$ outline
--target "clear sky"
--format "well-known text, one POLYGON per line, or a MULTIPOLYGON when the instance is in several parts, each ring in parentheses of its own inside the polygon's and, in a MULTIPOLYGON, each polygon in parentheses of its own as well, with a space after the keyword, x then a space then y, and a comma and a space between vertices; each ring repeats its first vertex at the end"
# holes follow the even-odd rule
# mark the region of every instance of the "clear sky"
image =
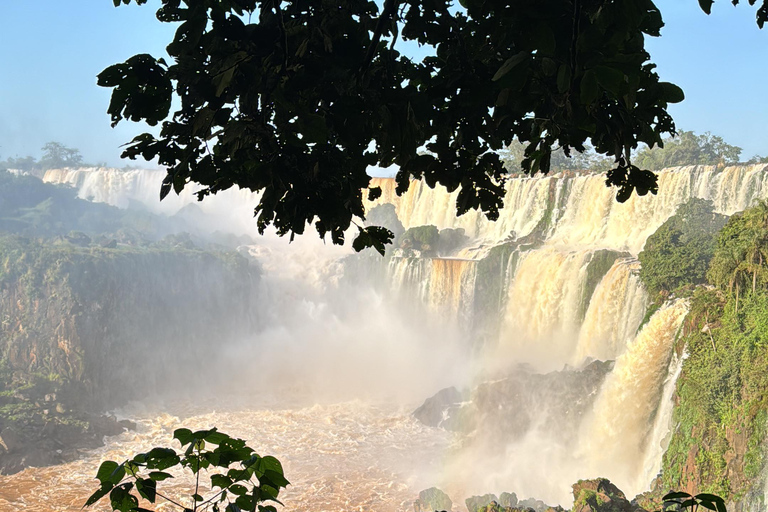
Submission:
MULTIPOLYGON (((52 139, 80 149, 86 161, 122 166, 119 146, 145 130, 144 126, 124 122, 112 130, 106 112, 110 91, 96 86, 95 76, 104 68, 137 53, 149 53, 161 57, 174 32, 171 26, 157 22, 153 15, 159 0, 151 0, 148 5, 114 7, 111 0, 0 0, 0 159, 10 156, 39 156, 41 146, 52 139)), ((679 84, 686 92, 686 102, 672 107, 671 111, 680 129, 711 132, 744 149, 744 160, 755 154, 768 154, 768 93, 768 28, 759 31, 754 20, 755 8, 746 4, 734 8, 728 0, 717 0, 710 17, 700 11, 697 0, 656 0, 666 23, 661 38, 649 38, 648 47, 663 79, 679 84)))

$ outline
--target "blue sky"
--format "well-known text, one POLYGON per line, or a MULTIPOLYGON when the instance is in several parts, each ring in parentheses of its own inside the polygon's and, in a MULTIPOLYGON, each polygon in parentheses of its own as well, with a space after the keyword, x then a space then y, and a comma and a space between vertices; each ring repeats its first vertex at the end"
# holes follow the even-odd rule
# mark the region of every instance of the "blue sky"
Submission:
MULTIPOLYGON (((106 111, 110 91, 96 87, 95 75, 108 65, 119 62, 136 53, 162 54, 173 33, 172 27, 158 23, 153 16, 157 0, 144 7, 130 6, 114 7, 111 0, 0 0, 0 159, 10 156, 39 155, 39 148, 48 141, 55 140, 80 149, 87 161, 121 165, 119 146, 145 130, 144 126, 124 122, 112 130, 106 111)), ((754 8, 746 4, 734 8, 728 0, 717 0, 710 17, 699 10, 697 0, 656 0, 666 23, 661 38, 649 38, 648 47, 663 79, 679 84, 686 92, 686 102, 672 107, 671 111, 679 128, 701 132, 710 131, 745 149, 742 158, 768 153, 768 139, 765 125, 768 120, 768 28, 759 31, 754 21, 754 8)))

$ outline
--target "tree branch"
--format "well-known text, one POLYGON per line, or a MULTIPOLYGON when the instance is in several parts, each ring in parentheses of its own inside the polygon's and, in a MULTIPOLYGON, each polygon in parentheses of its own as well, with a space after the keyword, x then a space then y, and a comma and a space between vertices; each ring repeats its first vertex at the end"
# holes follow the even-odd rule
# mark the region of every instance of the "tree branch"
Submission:
POLYGON ((386 0, 383 10, 377 22, 372 40, 367 52, 366 57, 361 69, 364 73, 368 69, 373 59, 374 55, 382 36, 384 28, 387 22, 391 17, 398 5, 400 0, 386 0))

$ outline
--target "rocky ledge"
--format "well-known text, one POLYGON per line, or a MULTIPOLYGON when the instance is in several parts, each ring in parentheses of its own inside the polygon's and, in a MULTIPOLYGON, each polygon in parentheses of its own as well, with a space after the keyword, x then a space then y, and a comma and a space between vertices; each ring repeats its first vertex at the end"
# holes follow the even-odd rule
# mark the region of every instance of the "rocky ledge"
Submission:
MULTIPOLYGON (((623 492, 607 479, 602 478, 587 480, 580 480, 572 486, 574 501, 571 512, 647 512, 635 502, 627 500, 623 492)), ((465 500, 466 510, 470 512, 565 512, 561 506, 549 506, 542 501, 532 498, 524 500, 519 500, 514 492, 504 492, 498 497, 492 494, 488 494, 481 496, 473 496, 465 500)), ((413 512, 444 512, 462 510, 454 506, 449 496, 439 489, 434 487, 421 492, 418 499, 413 502, 413 512)))
POLYGON ((71 391, 47 379, 39 378, 35 383, 16 386, 0 392, 0 474, 14 474, 28 467, 39 467, 64 463, 78 458, 82 450, 95 448, 102 445, 105 436, 117 435, 128 429, 135 429, 135 424, 129 421, 119 421, 114 417, 77 410, 78 403, 71 391))

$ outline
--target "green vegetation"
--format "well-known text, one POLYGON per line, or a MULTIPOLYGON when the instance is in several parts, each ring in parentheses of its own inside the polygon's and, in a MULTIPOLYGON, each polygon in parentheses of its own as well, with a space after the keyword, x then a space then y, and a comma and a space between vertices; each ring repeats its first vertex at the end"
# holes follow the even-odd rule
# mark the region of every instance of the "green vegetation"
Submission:
POLYGON ((725 496, 734 501, 745 500, 761 481, 766 462, 763 446, 767 430, 768 412, 768 280, 766 275, 765 241, 768 237, 768 208, 764 202, 740 214, 732 216, 719 234, 707 276, 711 288, 696 288, 691 299, 691 308, 684 325, 684 335, 679 344, 688 354, 677 387, 678 401, 674 413, 675 429, 663 462, 662 483, 665 488, 691 487, 725 496))
POLYGON ((708 277, 713 284, 735 295, 737 311, 738 309, 738 299, 743 290, 748 289, 755 294, 758 286, 764 287, 768 278, 766 267, 768 260, 768 202, 760 201, 755 207, 733 216, 724 228, 718 240, 708 277))
POLYGON ((637 153, 634 159, 634 163, 643 168, 658 170, 669 167, 688 165, 726 165, 738 163, 742 148, 727 143, 720 137, 707 132, 701 136, 689 131, 680 131, 677 135, 664 141, 663 147, 645 148, 637 153))
POLYGON ((666 221, 646 242, 644 249, 638 256, 641 263, 640 277, 652 297, 656 297, 660 292, 668 293, 677 291, 681 288, 705 283, 708 266, 715 252, 715 244, 716 236, 726 223, 728 217, 715 213, 712 201, 692 197, 687 203, 679 206, 675 214, 666 221))
POLYGON ((185 428, 174 430, 174 439, 178 440, 184 452, 178 453, 173 448, 157 447, 119 463, 109 460, 102 463, 95 476, 100 482, 100 488, 90 496, 84 506, 92 506, 108 494, 112 511, 131 512, 147 510, 139 507, 140 498, 151 504, 164 501, 184 512, 194 512, 204 510, 234 512, 276 512, 275 506, 264 503, 271 501, 282 505, 278 499, 279 492, 290 483, 285 477, 281 463, 272 456, 260 456, 241 439, 233 438, 215 429, 193 432, 185 428), (157 490, 158 483, 175 477, 167 471, 175 468, 190 471, 194 476, 195 488, 186 499, 172 497, 157 490), (209 496, 203 496, 200 481, 204 469, 211 485, 203 484, 203 488, 210 488, 209 496), (210 445, 217 446, 212 449, 205 449, 210 445))
MULTIPOLYGON (((66 235, 73 231, 81 231, 92 235, 102 233, 113 233, 121 229, 135 229, 155 225, 155 229, 162 229, 162 223, 151 214, 135 211, 123 210, 101 203, 94 203, 77 198, 76 192, 73 188, 45 183, 33 176, 25 175, 19 176, 0 170, 0 231, 15 233, 31 236, 43 236, 66 235)), ((150 232, 147 236, 159 236, 162 232, 150 232)))
POLYGON ((416 250, 425 255, 433 255, 437 253, 438 245, 440 238, 440 233, 437 227, 431 225, 426 226, 419 226, 410 228, 405 231, 398 241, 401 248, 405 250, 416 250))

